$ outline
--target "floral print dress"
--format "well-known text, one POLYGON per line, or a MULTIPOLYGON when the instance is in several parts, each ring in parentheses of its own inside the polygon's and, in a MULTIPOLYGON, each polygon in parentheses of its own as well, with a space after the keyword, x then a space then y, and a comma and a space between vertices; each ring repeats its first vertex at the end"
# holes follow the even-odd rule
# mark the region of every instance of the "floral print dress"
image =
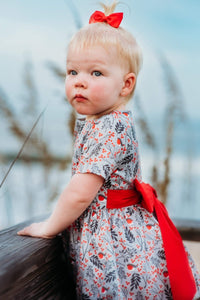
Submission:
MULTIPOLYGON (((132 114, 128 111, 115 111, 96 120, 77 120, 75 128, 75 147, 72 165, 72 174, 79 173, 93 173, 101 176, 105 179, 104 183, 92 203, 85 211, 68 229, 70 236, 69 246, 70 250, 70 259, 72 263, 76 282, 77 299, 88 300, 108 299, 123 300, 172 299, 168 273, 159 225, 155 216, 147 211, 139 204, 117 209, 106 209, 107 189, 132 189, 135 177, 141 181, 140 164, 138 150, 138 143, 136 139, 132 114)), ((190 264, 198 287, 200 286, 200 279, 190 255, 189 257, 190 264)))

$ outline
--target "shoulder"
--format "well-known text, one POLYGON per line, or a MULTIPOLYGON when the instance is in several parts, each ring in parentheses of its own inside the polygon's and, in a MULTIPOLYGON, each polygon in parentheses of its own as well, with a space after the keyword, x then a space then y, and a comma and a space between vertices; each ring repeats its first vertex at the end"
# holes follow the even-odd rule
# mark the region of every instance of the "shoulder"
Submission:
POLYGON ((94 120, 94 124, 96 128, 98 127, 102 129, 107 130, 115 131, 117 132, 122 130, 126 127, 131 127, 132 123, 133 123, 132 118, 132 113, 129 111, 114 111, 109 114, 105 115, 98 119, 94 120))
POLYGON ((96 135, 100 136, 101 135, 105 138, 111 135, 117 137, 117 136, 134 130, 133 127, 133 119, 131 111, 114 111, 106 115, 104 115, 99 118, 94 120, 78 119, 77 118, 75 129, 75 136, 79 135, 84 136, 86 135, 92 137, 96 137, 96 135))

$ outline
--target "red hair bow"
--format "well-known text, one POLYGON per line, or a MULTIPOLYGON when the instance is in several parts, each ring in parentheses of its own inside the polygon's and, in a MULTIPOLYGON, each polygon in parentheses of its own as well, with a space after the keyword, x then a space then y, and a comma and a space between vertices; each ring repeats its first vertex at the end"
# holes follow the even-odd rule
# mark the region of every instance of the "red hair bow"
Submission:
POLYGON ((117 28, 118 28, 123 18, 123 13, 114 13, 107 16, 102 12, 100 11, 95 11, 91 16, 89 20, 89 24, 94 23, 103 22, 107 23, 111 26, 117 28))

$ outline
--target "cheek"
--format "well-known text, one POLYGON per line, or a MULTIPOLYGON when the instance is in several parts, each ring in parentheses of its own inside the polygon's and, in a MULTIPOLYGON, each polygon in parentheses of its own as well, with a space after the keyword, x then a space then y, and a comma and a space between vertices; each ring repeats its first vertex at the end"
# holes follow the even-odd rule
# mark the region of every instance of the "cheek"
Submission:
POLYGON ((65 93, 67 98, 71 97, 70 96, 71 90, 71 85, 69 79, 66 79, 65 82, 65 93))
POLYGON ((98 98, 103 96, 103 95, 107 93, 107 88, 106 83, 102 82, 98 81, 100 82, 91 85, 90 88, 90 92, 91 92, 93 96, 98 98))

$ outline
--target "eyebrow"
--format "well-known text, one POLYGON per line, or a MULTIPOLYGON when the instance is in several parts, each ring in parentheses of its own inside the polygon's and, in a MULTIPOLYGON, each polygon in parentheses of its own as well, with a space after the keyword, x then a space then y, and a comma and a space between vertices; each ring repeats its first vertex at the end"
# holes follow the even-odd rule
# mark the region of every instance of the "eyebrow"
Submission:
MULTIPOLYGON (((98 60, 94 60, 86 59, 83 61, 86 63, 90 63, 95 65, 96 64, 101 64, 106 65, 106 63, 102 61, 97 59, 98 60)), ((80 63, 78 61, 74 60, 68 60, 67 58, 67 63, 80 63)))

